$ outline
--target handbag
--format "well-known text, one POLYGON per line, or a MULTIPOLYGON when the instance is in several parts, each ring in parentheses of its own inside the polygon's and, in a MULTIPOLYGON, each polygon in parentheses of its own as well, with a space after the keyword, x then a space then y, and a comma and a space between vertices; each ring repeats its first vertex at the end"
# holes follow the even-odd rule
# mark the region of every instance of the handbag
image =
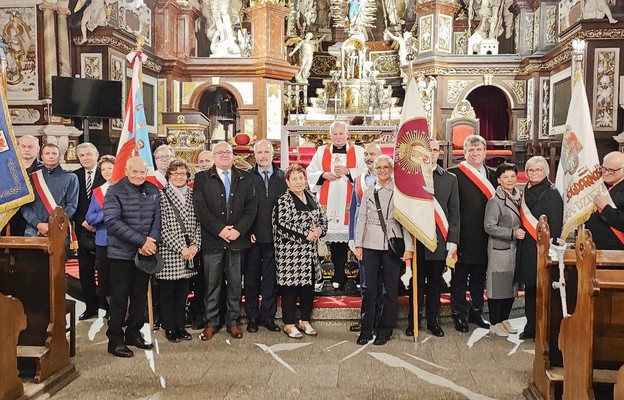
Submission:
POLYGON ((374 195, 375 203, 379 217, 380 222, 385 238, 387 238, 388 247, 391 253, 395 255, 400 258, 404 256, 405 250, 405 245, 403 237, 399 238, 394 237, 392 238, 388 238, 387 229, 384 216, 383 215, 379 197, 377 190, 374 190, 374 195))
MULTIPOLYGON (((187 233, 185 225, 181 217, 180 212, 174 203, 170 196, 168 192, 163 191, 168 200, 175 215, 184 237, 187 248, 191 245, 191 241, 188 233, 187 233)), ((195 270, 195 263, 190 260, 186 260, 185 268, 191 270, 195 270)))

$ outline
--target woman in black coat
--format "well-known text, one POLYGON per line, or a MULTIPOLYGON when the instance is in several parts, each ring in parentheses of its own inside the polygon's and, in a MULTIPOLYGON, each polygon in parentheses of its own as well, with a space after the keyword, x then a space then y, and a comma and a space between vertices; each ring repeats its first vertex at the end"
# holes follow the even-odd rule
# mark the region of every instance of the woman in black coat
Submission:
MULTIPOLYGON (((542 215, 546 215, 550 229, 551 238, 558 238, 561 234, 563 215, 563 201, 559 192, 548 178, 549 172, 549 166, 546 160, 540 156, 534 156, 525 163, 525 171, 529 181, 524 191, 522 200, 526 205, 532 216, 537 220, 542 215)), ((536 267, 537 259, 536 240, 530 233, 535 231, 535 227, 522 226, 528 234, 518 243, 516 269, 514 281, 524 285, 525 289, 525 313, 527 320, 524 330, 520 335, 520 339, 531 339, 535 338, 536 302, 536 280, 537 276, 536 267)))

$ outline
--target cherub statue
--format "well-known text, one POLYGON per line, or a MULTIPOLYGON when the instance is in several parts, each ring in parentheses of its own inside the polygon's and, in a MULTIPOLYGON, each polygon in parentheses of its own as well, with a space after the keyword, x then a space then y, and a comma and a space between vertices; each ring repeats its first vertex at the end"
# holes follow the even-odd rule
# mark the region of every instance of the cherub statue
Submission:
POLYGON ((408 56, 411 54, 413 57, 417 52, 417 47, 411 32, 406 30, 401 36, 395 35, 391 33, 387 28, 384 32, 385 35, 393 40, 398 44, 399 48, 398 53, 400 60, 401 66, 405 66, 409 64, 408 56))
POLYGON ((317 39, 315 39, 312 33, 308 32, 303 39, 297 37, 289 39, 285 44, 286 47, 296 44, 294 48, 288 55, 292 57, 297 51, 300 51, 299 58, 299 63, 300 69, 295 76, 296 83, 308 83, 308 79, 310 75, 310 71, 313 59, 313 55, 317 48, 320 42, 324 39, 326 35, 324 35, 317 39))
POLYGON ((609 5, 606 0, 586 0, 585 5, 583 9, 583 19, 601 19, 607 16, 609 23, 614 24, 618 22, 618 21, 614 19, 610 10, 609 5))
POLYGON ((87 30, 91 31, 95 30, 98 26, 105 26, 111 17, 112 9, 111 5, 118 0, 92 0, 90 4, 85 9, 82 16, 81 23, 82 40, 78 44, 82 44, 87 42, 87 30))

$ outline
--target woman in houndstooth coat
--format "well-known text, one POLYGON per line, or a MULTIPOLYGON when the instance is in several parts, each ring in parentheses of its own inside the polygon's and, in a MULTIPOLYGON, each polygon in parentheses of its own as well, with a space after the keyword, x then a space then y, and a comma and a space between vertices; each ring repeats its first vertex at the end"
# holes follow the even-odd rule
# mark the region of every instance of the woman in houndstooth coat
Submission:
POLYGON ((201 228, 196 218, 193 203, 192 190, 187 184, 191 174, 188 166, 183 160, 175 159, 171 163, 166 172, 167 183, 161 193, 161 212, 162 224, 161 231, 162 241, 158 248, 164 262, 164 267, 162 271, 156 274, 160 289, 160 302, 161 322, 167 339, 171 342, 177 343, 181 340, 191 340, 191 336, 185 329, 185 308, 189 287, 189 279, 197 273, 193 268, 193 259, 200 249, 201 239, 201 228))

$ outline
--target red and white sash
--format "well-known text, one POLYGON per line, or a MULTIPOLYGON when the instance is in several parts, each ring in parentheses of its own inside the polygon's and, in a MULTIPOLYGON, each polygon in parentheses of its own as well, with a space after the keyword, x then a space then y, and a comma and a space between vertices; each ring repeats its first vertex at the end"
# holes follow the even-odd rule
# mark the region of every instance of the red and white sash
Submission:
POLYGON ((98 204, 102 209, 104 205, 104 199, 107 189, 111 185, 107 182, 93 190, 93 194, 95 197, 98 204))
POLYGON ((167 181, 165 177, 161 172, 157 170, 157 171, 154 172, 155 181, 151 180, 149 181, 153 183, 159 188, 157 189, 162 190, 166 185, 167 181))
MULTIPOLYGON (((344 200, 345 207, 344 214, 344 225, 349 225, 349 210, 353 185, 349 180, 347 183, 347 189, 345 193, 344 200)), ((322 168, 324 172, 332 172, 332 154, 331 149, 332 145, 326 145, 324 151, 322 162, 322 168)), ((319 200, 320 203, 326 210, 328 201, 329 193, 330 181, 326 180, 321 186, 319 200)), ((352 143, 348 143, 347 158, 346 167, 350 169, 356 167, 356 154, 354 146, 352 143)))
POLYGON ((359 175, 355 182, 356 192, 356 194, 359 202, 360 201, 361 202, 363 195, 364 190, 367 188, 365 177, 366 173, 359 175))
POLYGON ((488 200, 494 196, 495 192, 495 188, 487 178, 475 168, 469 164, 465 160, 458 165, 459 169, 478 187, 488 200))
MULTIPOLYGON (((441 232, 445 242, 447 242, 449 225, 448 220, 438 200, 434 198, 434 213, 435 221, 437 226, 441 232)), ((452 268, 455 264, 457 260, 457 249, 451 256, 447 258, 447 264, 452 268)))
POLYGON ((537 218, 535 218, 526 204, 524 193, 521 198, 520 210, 520 217, 523 225, 525 229, 531 236, 537 242, 537 226, 538 222, 537 218))

